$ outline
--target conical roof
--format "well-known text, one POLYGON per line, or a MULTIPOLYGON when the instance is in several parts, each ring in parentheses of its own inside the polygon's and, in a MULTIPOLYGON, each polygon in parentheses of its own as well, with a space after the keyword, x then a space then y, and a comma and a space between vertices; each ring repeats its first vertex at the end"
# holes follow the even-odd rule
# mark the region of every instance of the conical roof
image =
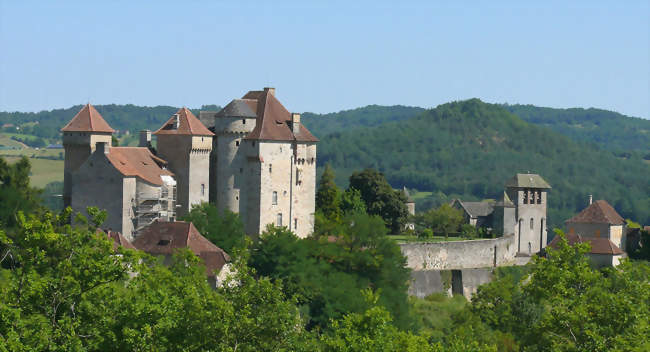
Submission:
POLYGON ((98 111, 89 103, 82 108, 66 126, 61 129, 62 132, 97 132, 112 133, 116 131, 111 128, 98 111))
POLYGON ((154 133, 154 135, 170 134, 189 135, 213 136, 214 134, 204 126, 196 116, 187 108, 183 107, 175 114, 154 133), (176 120, 176 119, 178 119, 178 124, 176 120))

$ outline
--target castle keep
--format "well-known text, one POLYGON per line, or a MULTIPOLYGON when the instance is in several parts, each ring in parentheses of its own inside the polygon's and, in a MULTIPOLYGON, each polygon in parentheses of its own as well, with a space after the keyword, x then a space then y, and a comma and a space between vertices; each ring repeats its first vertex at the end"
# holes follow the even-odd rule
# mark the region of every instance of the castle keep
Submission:
POLYGON ((109 212, 104 226, 119 232, 132 241, 143 228, 157 220, 172 221, 188 212, 193 205, 209 201, 219 208, 239 213, 247 234, 254 236, 263 231, 267 224, 285 226, 302 238, 313 232, 315 205, 316 170, 316 145, 318 141, 300 121, 300 114, 290 112, 276 99, 273 87, 260 91, 250 91, 240 99, 235 99, 219 112, 201 112, 198 119, 188 108, 182 108, 153 134, 157 139, 156 148, 152 148, 150 131, 141 131, 139 147, 111 147, 112 129, 92 105, 88 104, 62 129, 65 152, 64 189, 64 205, 82 212, 89 206, 96 206, 109 212))

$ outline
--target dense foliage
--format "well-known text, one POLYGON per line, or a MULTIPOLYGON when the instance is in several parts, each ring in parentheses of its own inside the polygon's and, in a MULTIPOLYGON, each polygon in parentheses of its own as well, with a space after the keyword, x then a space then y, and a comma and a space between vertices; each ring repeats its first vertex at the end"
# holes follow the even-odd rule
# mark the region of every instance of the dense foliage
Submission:
POLYGON ((591 143, 599 149, 617 151, 640 151, 650 154, 650 120, 626 116, 615 112, 593 108, 585 109, 581 108, 561 109, 538 107, 531 105, 504 105, 505 109, 527 121, 534 124, 547 127, 574 140, 591 143))
POLYGON ((339 182, 356 169, 367 167, 375 168, 384 174, 393 187, 405 187, 434 192, 430 197, 419 201, 418 206, 420 210, 439 205, 456 197, 471 199, 498 198, 504 187, 504 183, 516 173, 529 171, 542 175, 553 187, 549 200, 549 226, 559 226, 568 218, 586 206, 587 194, 593 194, 598 199, 605 199, 625 217, 637 219, 644 223, 650 223, 650 215, 645 210, 650 209, 650 165, 639 158, 621 159, 609 152, 602 151, 584 144, 577 143, 546 128, 527 123, 498 105, 482 103, 479 99, 443 104, 413 118, 394 123, 387 123, 374 127, 338 132, 322 137, 319 147, 319 165, 330 163, 340 177, 339 182))
POLYGON ((40 197, 41 191, 30 186, 29 181, 31 166, 29 161, 26 157, 22 157, 18 162, 11 164, 7 163, 4 158, 0 157, 0 227, 14 228, 17 224, 17 215, 19 211, 28 212, 35 212, 41 210, 40 197))
POLYGON ((238 214, 232 212, 227 209, 219 211, 215 205, 208 203, 202 203, 193 206, 189 213, 180 219, 184 221, 192 222, 199 232, 207 239, 228 253, 234 253, 234 249, 241 249, 245 247, 245 234, 243 228, 243 224, 238 214))

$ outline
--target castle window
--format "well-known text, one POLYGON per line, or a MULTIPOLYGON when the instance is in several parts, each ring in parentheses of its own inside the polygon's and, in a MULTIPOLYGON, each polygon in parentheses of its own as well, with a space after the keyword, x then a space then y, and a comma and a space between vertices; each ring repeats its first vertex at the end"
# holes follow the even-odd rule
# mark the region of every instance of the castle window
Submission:
POLYGON ((269 173, 273 172, 272 171, 272 164, 269 164, 269 173))
POLYGON ((277 205, 278 202, 277 197, 278 196, 277 191, 273 191, 272 196, 272 205, 277 205))
POLYGON ((297 230, 298 220, 297 218, 294 218, 294 230, 297 230))
POLYGON ((277 215, 276 224, 278 226, 282 226, 282 213, 278 213, 277 215))
POLYGON ((300 182, 301 171, 300 169, 296 169, 296 185, 298 185, 302 182, 300 182))
POLYGON ((240 142, 238 141, 236 141, 236 146, 239 146, 240 144, 240 142))
POLYGON ((541 204, 542 197, 541 196, 541 191, 537 191, 537 204, 541 204))
POLYGON ((201 186, 201 195, 204 196, 205 194, 205 184, 202 183, 201 186))
POLYGON ((242 124, 245 124, 246 122, 246 120, 244 119, 242 119, 242 124))
POLYGON ((168 245, 170 244, 170 240, 162 239, 156 244, 160 246, 168 245))
POLYGON ((533 229, 534 227, 534 220, 532 217, 530 220, 530 229, 533 229))
POLYGON ((528 204, 528 192, 529 191, 525 190, 523 192, 523 204, 528 204))

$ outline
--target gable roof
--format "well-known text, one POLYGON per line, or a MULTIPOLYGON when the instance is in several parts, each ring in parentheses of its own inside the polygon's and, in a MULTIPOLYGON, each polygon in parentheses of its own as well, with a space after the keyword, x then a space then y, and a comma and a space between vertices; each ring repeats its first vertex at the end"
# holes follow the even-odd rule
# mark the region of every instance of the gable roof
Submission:
POLYGON ((286 109, 275 97, 271 90, 266 90, 262 91, 249 91, 241 100, 246 104, 237 103, 237 107, 246 110, 244 105, 248 106, 250 110, 255 112, 256 118, 256 125, 252 132, 245 137, 245 139, 254 140, 298 141, 301 142, 318 142, 318 140, 301 122, 299 126, 299 133, 294 134, 291 128, 291 114, 286 109))
POLYGON ((110 147, 109 152, 105 155, 114 167, 124 176, 133 176, 138 177, 154 185, 162 185, 163 183, 161 176, 166 175, 173 176, 173 173, 166 169, 161 168, 168 163, 164 160, 152 154, 148 147, 110 147))
POLYGON ((624 224, 624 220, 609 203, 604 200, 597 200, 584 209, 578 214, 566 221, 566 223, 604 223, 612 225, 619 225, 624 224))
POLYGON ((530 188, 551 189, 551 187, 542 177, 537 174, 522 174, 518 173, 506 183, 506 187, 521 188, 530 188))
MULTIPOLYGON (((569 245, 573 246, 577 243, 590 243, 591 247, 590 254, 597 254, 620 255, 625 253, 608 238, 600 237, 583 237, 578 234, 566 234, 566 238, 569 245)), ((552 248, 557 249, 560 236, 555 236, 548 246, 552 248)))
POLYGON ((68 124, 61 129, 61 132, 93 132, 112 133, 116 131, 111 128, 98 111, 89 102, 78 112, 68 124))
POLYGON ((483 217, 488 216, 493 213, 494 209, 494 202, 487 201, 479 202, 464 202, 459 199, 455 199, 450 205, 453 206, 457 204, 472 218, 483 217))
POLYGON ((229 255, 221 249, 202 236, 191 222, 181 222, 183 221, 169 222, 155 221, 150 225, 142 229, 139 236, 134 240, 133 244, 136 248, 153 255, 169 255, 182 248, 187 248, 204 261, 208 275, 212 275, 220 270, 230 259, 229 255))
POLYGON ((186 135, 190 135, 213 136, 214 134, 203 125, 200 120, 195 117, 189 109, 183 107, 166 122, 155 132, 152 134, 157 135, 169 134, 186 135), (178 127, 176 127, 176 120, 178 117, 178 127))

